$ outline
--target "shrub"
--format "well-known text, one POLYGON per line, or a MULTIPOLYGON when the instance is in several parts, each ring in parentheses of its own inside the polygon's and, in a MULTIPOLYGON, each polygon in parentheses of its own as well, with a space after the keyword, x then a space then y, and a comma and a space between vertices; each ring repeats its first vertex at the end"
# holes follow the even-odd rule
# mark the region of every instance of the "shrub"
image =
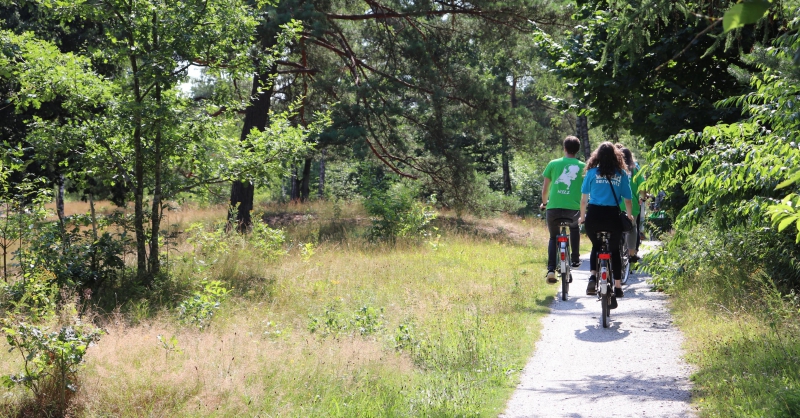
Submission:
POLYGON ((224 287, 220 281, 205 282, 202 290, 194 293, 191 297, 181 303, 178 309, 179 319, 183 324, 196 326, 201 330, 209 324, 216 310, 218 310, 222 302, 230 291, 224 287))
POLYGON ((57 306, 52 276, 44 274, 31 274, 22 284, 9 287, 5 290, 16 294, 8 295, 0 330, 5 336, 11 350, 19 353, 23 360, 23 371, 0 378, 8 389, 20 384, 32 391, 40 412, 50 415, 53 411, 61 415, 67 410, 70 399, 78 388, 78 373, 89 346, 99 340, 103 332, 92 324, 83 322, 77 308, 77 297, 62 294, 61 301, 57 306))
POLYGON ((432 198, 430 203, 424 204, 415 199, 415 191, 402 183, 396 183, 387 190, 374 189, 364 203, 365 208, 372 221, 370 237, 374 239, 380 239, 393 240, 399 237, 421 237, 427 234, 432 222, 438 214, 433 207, 436 199, 432 198))
MULTIPOLYGON (((65 218, 63 228, 60 223, 39 224, 35 235, 30 240, 30 246, 24 251, 20 252, 21 263, 30 268, 52 271, 59 286, 73 288, 91 288, 96 292, 105 282, 113 280, 120 276, 124 268, 123 253, 132 243, 125 232, 118 235, 105 232, 95 237, 94 228, 87 228, 93 225, 91 217, 87 215, 76 215, 65 218)), ((96 228, 104 228, 113 223, 115 218, 99 218, 96 228)))
POLYGON ((371 335, 383 329, 383 308, 377 309, 370 306, 364 306, 352 313, 349 317, 343 313, 339 312, 336 306, 330 306, 320 315, 309 315, 309 323, 308 328, 311 333, 319 333, 323 336, 331 335, 336 336, 358 332, 359 335, 364 336, 371 335))

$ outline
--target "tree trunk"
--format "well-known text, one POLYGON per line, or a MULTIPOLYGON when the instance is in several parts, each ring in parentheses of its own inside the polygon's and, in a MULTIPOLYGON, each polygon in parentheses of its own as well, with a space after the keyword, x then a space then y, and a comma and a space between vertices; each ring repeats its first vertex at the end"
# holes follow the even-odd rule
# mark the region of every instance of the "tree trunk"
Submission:
POLYGON ((299 187, 300 201, 304 202, 309 200, 310 196, 310 183, 312 159, 313 158, 307 157, 304 162, 302 178, 299 183, 299 187))
POLYGON ((587 116, 583 115, 579 115, 576 122, 577 135, 581 142, 585 158, 587 162, 592 152, 591 147, 589 140, 588 129, 588 120, 587 116))
MULTIPOLYGON (((134 223, 137 253, 137 281, 144 283, 148 281, 147 276, 147 261, 146 254, 147 250, 145 229, 144 226, 145 218, 143 206, 144 198, 144 149, 142 137, 142 119, 141 110, 136 109, 133 117, 134 129, 133 135, 134 149, 134 179, 135 183, 134 200, 134 223)), ((131 56, 131 60, 134 86, 135 98, 137 104, 142 104, 142 99, 140 93, 139 78, 137 72, 136 60, 135 56, 131 56)))
POLYGON ((292 169, 292 173, 290 179, 291 188, 290 195, 290 200, 295 203, 300 197, 299 192, 298 175, 297 170, 298 172, 296 165, 292 169))
POLYGON ((318 195, 320 199, 324 199, 325 177, 326 163, 325 159, 326 155, 326 149, 321 149, 321 155, 319 165, 319 172, 318 191, 318 195))
POLYGON ((63 235, 64 231, 65 208, 64 195, 64 184, 65 180, 63 174, 59 174, 58 179, 58 188, 56 198, 56 208, 59 221, 61 225, 63 235))
MULTIPOLYGON (((93 194, 91 192, 88 194, 88 198, 90 206, 90 213, 92 225, 92 232, 93 242, 97 243, 98 239, 97 224, 96 212, 93 198, 93 194)), ((98 271, 99 266, 98 265, 97 258, 96 249, 91 252, 91 265, 93 271, 98 271)))
MULTIPOLYGON (((156 132, 153 145, 154 153, 154 174, 153 196, 151 208, 151 231, 150 240, 149 267, 148 286, 152 284, 152 279, 160 273, 160 251, 159 242, 160 224, 162 213, 162 197, 163 193, 162 176, 163 162, 161 145, 162 139, 162 122, 160 119, 156 121, 156 132)), ((155 88, 155 96, 156 102, 160 107, 162 100, 161 87, 158 83, 155 88)))
MULTIPOLYGON (((503 189, 504 195, 511 195, 512 191, 512 185, 510 171, 509 141, 507 136, 503 136, 501 144, 502 162, 503 189)), ((512 76, 511 101, 511 108, 513 109, 517 107, 517 100, 516 96, 517 84, 517 78, 512 76)))
MULTIPOLYGON (((245 139, 252 129, 263 130, 267 124, 273 90, 271 80, 271 75, 274 70, 274 66, 263 73, 254 75, 252 93, 253 99, 246 109, 243 128, 241 135, 241 140, 245 139)), ((232 228, 232 222, 235 213, 236 230, 241 233, 249 231, 252 226, 251 212, 253 208, 254 185, 248 182, 236 181, 232 184, 231 192, 228 229, 232 228)))

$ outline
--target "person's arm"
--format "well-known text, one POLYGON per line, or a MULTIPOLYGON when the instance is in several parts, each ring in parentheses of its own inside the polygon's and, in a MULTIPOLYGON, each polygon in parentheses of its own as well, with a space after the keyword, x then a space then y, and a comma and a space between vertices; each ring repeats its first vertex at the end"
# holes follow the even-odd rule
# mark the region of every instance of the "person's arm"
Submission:
POLYGON ((582 194, 581 202, 580 207, 580 214, 579 223, 584 223, 585 221, 585 217, 588 204, 589 196, 588 194, 582 194))
POLYGON ((547 177, 544 177, 542 188, 541 196, 542 198, 542 202, 540 206, 540 210, 544 210, 548 201, 549 195, 549 191, 551 179, 547 177))
POLYGON ((627 215, 629 219, 634 223, 634 219, 632 213, 632 200, 630 199, 625 198, 624 201, 627 212, 627 215))

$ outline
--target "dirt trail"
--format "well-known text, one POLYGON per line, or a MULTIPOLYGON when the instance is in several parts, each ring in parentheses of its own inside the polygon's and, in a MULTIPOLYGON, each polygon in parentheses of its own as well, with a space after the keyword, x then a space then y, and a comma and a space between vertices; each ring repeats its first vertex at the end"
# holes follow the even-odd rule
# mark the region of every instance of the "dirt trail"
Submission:
POLYGON ((567 301, 561 301, 561 284, 557 283, 557 296, 551 307, 551 313, 543 319, 542 339, 536 344, 535 353, 523 371, 520 383, 501 418, 542 417, 566 417, 579 418, 602 417, 691 417, 696 415, 690 404, 690 368, 682 359, 682 336, 672 322, 665 294, 650 291, 645 274, 634 274, 624 288, 625 296, 611 315, 612 325, 605 330, 600 323, 600 306, 596 297, 585 295, 589 274, 588 254, 579 269, 573 273, 573 281, 567 301), (609 351, 618 354, 609 362, 609 351))

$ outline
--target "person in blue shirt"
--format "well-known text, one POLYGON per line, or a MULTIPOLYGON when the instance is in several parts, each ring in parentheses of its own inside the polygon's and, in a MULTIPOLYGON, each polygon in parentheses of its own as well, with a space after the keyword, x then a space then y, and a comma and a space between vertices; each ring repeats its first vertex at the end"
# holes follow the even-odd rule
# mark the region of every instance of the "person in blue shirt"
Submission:
POLYGON ((585 166, 585 173, 582 188, 580 223, 584 223, 586 232, 592 244, 590 263, 591 274, 587 290, 587 295, 596 294, 597 255, 601 247, 601 243, 597 235, 597 231, 607 231, 611 233, 610 241, 612 252, 612 270, 615 278, 614 293, 616 297, 623 297, 624 294, 621 287, 621 260, 619 246, 622 234, 622 227, 619 217, 619 199, 623 200, 629 217, 633 223, 630 178, 622 153, 610 142, 603 142, 591 155, 585 166))

